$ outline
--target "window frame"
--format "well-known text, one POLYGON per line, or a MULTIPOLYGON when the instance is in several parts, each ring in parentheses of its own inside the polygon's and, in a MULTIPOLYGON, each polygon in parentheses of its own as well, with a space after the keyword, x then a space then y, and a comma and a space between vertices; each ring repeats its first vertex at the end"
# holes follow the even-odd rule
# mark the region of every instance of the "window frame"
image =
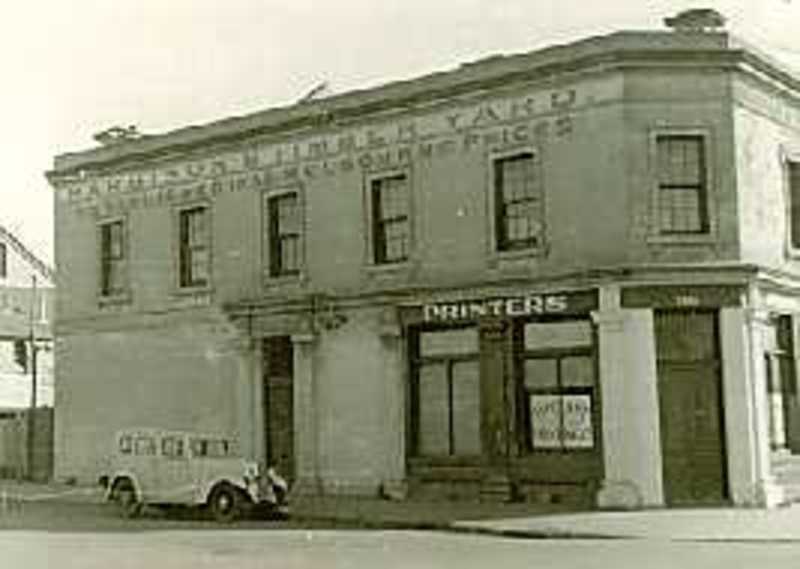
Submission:
POLYGON ((96 227, 97 245, 96 249, 97 269, 97 295, 100 303, 117 302, 124 302, 130 300, 130 234, 128 216, 116 216, 97 220, 96 227), (105 253, 105 229, 118 224, 121 228, 121 236, 122 242, 120 258, 115 260, 122 262, 122 282, 119 288, 115 290, 107 290, 105 284, 107 267, 105 253))
POLYGON ((6 242, 0 242, 0 279, 4 280, 8 278, 8 248, 6 242))
POLYGON ((363 221, 365 229, 364 234, 364 266, 370 276, 386 273, 392 275, 398 271, 408 270, 415 259, 416 245, 416 231, 417 219, 414 177, 414 172, 410 165, 405 165, 401 167, 381 169, 365 173, 363 179, 363 221), (407 256, 403 259, 387 262, 378 262, 379 254, 376 246, 377 242, 376 228, 379 222, 376 215, 377 207, 374 190, 375 184, 385 179, 391 179, 405 177, 406 197, 406 205, 407 256))
POLYGON ((488 240, 489 258, 495 260, 513 260, 519 258, 524 258, 545 256, 548 251, 548 211, 545 167, 542 153, 536 146, 525 145, 488 152, 486 162, 487 166, 486 189, 487 202, 488 240), (539 188, 540 214, 539 222, 541 227, 538 244, 532 245, 507 248, 503 246, 501 209, 504 203, 501 199, 502 188, 498 186, 498 164, 505 161, 509 161, 528 154, 532 157, 539 188))
POLYGON ((713 129, 706 127, 676 127, 652 128, 649 134, 648 168, 650 181, 650 226, 646 241, 653 244, 710 244, 716 241, 718 230, 716 206, 716 188, 717 182, 714 168, 716 152, 713 129), (703 217, 701 223, 703 231, 662 231, 661 187, 659 177, 659 140, 665 138, 696 138, 702 141, 702 167, 703 185, 699 203, 703 217))
POLYGON ((371 237, 372 251, 371 260, 373 265, 396 265, 408 262, 411 251, 411 216, 410 181, 407 173, 402 171, 389 174, 371 176, 368 182, 371 211, 371 237), (387 187, 382 184, 399 180, 403 181, 405 209, 404 215, 384 216, 382 211, 383 193, 387 187), (405 255, 401 257, 393 257, 389 256, 386 245, 388 240, 386 234, 386 228, 395 225, 405 226, 405 237, 406 242, 405 255))
POLYGON ((306 240, 307 235, 305 191, 303 185, 294 185, 263 191, 260 196, 261 222, 261 236, 260 240, 261 250, 262 276, 264 284, 279 284, 303 281, 306 277, 306 240), (273 231, 270 205, 272 201, 284 198, 289 195, 295 195, 297 200, 299 230, 297 235, 298 243, 298 267, 296 271, 285 273, 273 273, 273 266, 274 247, 273 242, 273 231))
MULTIPOLYGON (((409 432, 407 454, 410 459, 432 462, 455 462, 476 460, 483 456, 483 449, 476 454, 455 454, 454 413, 454 395, 453 382, 458 381, 454 377, 453 369, 457 363, 472 362, 480 365, 480 342, 476 325, 470 324, 461 326, 436 326, 424 325, 412 327, 409 332, 408 339, 409 391, 408 422, 409 432), (422 454, 420 447, 420 369, 427 364, 442 364, 446 366, 448 400, 447 404, 448 426, 448 454, 422 454), (474 353, 453 352, 449 353, 442 352, 435 355, 422 356, 420 352, 422 335, 426 333, 444 332, 468 329, 476 329, 476 344, 474 353)), ((478 419, 480 432, 482 419, 479 412, 478 419)), ((480 386, 478 396, 480 401, 480 386)), ((478 444, 482 446, 481 439, 478 444)))
POLYGON ((798 210, 798 217, 797 221, 798 231, 798 238, 800 238, 800 199, 796 205, 793 198, 793 179, 797 180, 798 186, 797 190, 799 199, 800 197, 800 151, 795 152, 784 152, 782 156, 781 163, 782 180, 784 189, 785 205, 785 222, 786 226, 785 237, 787 256, 791 258, 800 258, 800 240, 795 244, 794 235, 793 209, 798 210), (796 178, 792 178, 792 168, 797 168, 797 173, 796 178))
POLYGON ((209 290, 213 282, 213 220, 211 203, 205 201, 179 205, 174 211, 175 243, 175 284, 178 291, 186 291, 209 290), (207 229, 206 244, 201 248, 196 247, 188 249, 190 253, 196 250, 205 250, 207 254, 206 263, 206 271, 207 277, 204 282, 190 277, 188 281, 183 278, 187 268, 191 269, 192 263, 191 255, 184 257, 187 249, 184 245, 184 217, 195 211, 203 211, 206 218, 205 222, 207 229))

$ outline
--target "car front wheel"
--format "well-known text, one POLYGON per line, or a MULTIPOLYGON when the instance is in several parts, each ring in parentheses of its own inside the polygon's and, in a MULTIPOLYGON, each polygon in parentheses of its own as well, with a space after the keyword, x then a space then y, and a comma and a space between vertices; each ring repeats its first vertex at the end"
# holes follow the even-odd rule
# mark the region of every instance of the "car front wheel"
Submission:
POLYGON ((241 516, 243 508, 243 499, 238 491, 230 486, 226 485, 222 485, 215 489, 210 498, 210 507, 213 518, 217 521, 223 523, 229 523, 236 520, 241 516))

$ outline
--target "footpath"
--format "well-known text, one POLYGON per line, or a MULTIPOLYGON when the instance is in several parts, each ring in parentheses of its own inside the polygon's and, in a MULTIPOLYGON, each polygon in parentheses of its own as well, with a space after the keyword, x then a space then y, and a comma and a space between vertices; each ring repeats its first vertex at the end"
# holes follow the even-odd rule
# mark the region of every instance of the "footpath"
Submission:
MULTIPOLYGON (((665 509, 611 512, 605 511, 569 511, 568 507, 527 503, 502 503, 400 500, 342 497, 298 497, 292 501, 291 527, 302 527, 305 522, 311 527, 436 530, 535 539, 637 539, 683 541, 800 542, 800 504, 768 510, 739 508, 665 509)), ((71 506, 90 505, 104 508, 101 488, 29 483, 0 480, 0 513, 26 508, 26 504, 41 503, 67 515, 71 506)))

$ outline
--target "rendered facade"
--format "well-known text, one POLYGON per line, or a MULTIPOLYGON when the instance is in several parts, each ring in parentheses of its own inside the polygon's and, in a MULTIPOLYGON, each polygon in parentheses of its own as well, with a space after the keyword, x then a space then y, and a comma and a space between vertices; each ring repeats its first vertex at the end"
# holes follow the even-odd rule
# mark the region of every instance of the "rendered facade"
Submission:
POLYGON ((629 507, 721 503, 769 507, 790 498, 800 431, 795 365, 800 301, 800 77, 723 31, 619 32, 521 55, 493 57, 438 74, 153 136, 122 135, 95 149, 58 156, 48 176, 56 197, 57 318, 56 477, 93 482, 109 454, 115 430, 137 426, 232 433, 250 456, 273 463, 292 479, 295 492, 438 496, 467 499, 522 499, 629 507))

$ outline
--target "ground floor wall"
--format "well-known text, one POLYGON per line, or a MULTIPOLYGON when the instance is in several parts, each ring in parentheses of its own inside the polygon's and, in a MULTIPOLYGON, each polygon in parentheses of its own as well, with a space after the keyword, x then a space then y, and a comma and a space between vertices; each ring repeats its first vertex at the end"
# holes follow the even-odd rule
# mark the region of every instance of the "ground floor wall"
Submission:
POLYGON ((298 485, 302 490, 352 494, 374 494, 382 490, 389 491, 404 480, 405 386, 403 351, 399 336, 383 333, 381 329, 381 309, 350 309, 345 321, 338 326, 313 335, 294 335, 296 399, 295 397, 296 435, 298 450, 298 485))
POLYGON ((57 338, 56 440, 55 477, 93 483, 110 452, 117 429, 147 427, 227 433, 239 438, 244 456, 286 465, 296 493, 386 495, 397 499, 417 492, 429 497, 583 503, 606 508, 658 507, 691 503, 729 503, 745 506, 771 506, 784 501, 786 488, 775 476, 776 453, 793 453, 793 379, 777 416, 773 383, 781 350, 776 347, 775 319, 800 313, 800 304, 788 294, 766 293, 758 282, 725 285, 611 283, 573 288, 520 285, 482 289, 456 289, 377 300, 330 299, 326 308, 274 311, 249 308, 246 318, 231 314, 225 327, 211 321, 175 319, 113 330, 68 330, 57 338), (272 346, 283 346, 283 363, 275 364, 272 346), (692 335, 704 326, 707 349, 692 335))

